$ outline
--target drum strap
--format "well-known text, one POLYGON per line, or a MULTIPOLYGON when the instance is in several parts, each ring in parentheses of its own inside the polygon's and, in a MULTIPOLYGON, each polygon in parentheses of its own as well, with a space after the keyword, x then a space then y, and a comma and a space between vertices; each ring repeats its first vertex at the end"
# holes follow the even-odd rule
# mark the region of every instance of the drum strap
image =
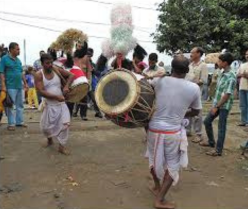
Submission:
POLYGON ((57 68, 53 67, 53 71, 58 75, 61 80, 61 84, 63 88, 66 84, 66 79, 65 79, 57 68))

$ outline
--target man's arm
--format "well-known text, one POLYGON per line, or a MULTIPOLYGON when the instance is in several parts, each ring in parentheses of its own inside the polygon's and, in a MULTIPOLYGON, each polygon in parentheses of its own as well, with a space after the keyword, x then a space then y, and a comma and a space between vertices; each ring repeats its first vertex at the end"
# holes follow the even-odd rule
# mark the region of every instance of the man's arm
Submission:
POLYGON ((222 107, 229 99, 231 95, 233 95, 236 83, 236 82, 234 79, 230 81, 225 92, 224 91, 224 95, 221 98, 219 102, 211 109, 211 112, 213 115, 216 114, 216 113, 220 107, 222 107))
POLYGON ((243 75, 244 74, 240 72, 242 72, 242 66, 238 69, 237 74, 237 78, 241 78, 243 75))
POLYGON ((226 89, 223 96, 222 96, 220 101, 217 103, 217 107, 221 107, 223 105, 229 100, 230 96, 234 94, 234 90, 236 85, 236 81, 237 80, 233 79, 231 80, 230 80, 226 89))
POLYGON ((248 79, 248 71, 246 72, 244 72, 243 75, 244 78, 248 79))
POLYGON ((23 74, 22 73, 22 78, 24 85, 24 89, 27 90, 28 90, 28 86, 25 75, 23 74))
POLYGON ((5 60, 3 57, 2 60, 0 62, 0 70, 1 84, 1 89, 2 91, 6 91, 6 87, 5 76, 4 72, 5 74, 5 60))
POLYGON ((142 71, 136 64, 134 60, 133 63, 132 63, 134 68, 134 72, 137 73, 142 73, 142 71))
POLYGON ((199 115, 200 111, 199 109, 195 109, 191 108, 186 112, 185 117, 193 117, 199 115))
POLYGON ((36 70, 38 70, 37 67, 38 69, 37 65, 37 61, 36 60, 33 64, 33 68, 36 70))
POLYGON ((63 93, 66 94, 69 92, 69 88, 74 79, 74 74, 70 73, 70 72, 65 70, 61 68, 58 69, 62 76, 66 78, 66 82, 67 80, 65 87, 64 85, 63 93))
POLYGON ((219 108, 227 102, 231 95, 232 94, 224 94, 221 98, 220 100, 215 107, 213 107, 210 111, 212 115, 214 115, 218 112, 219 108))
POLYGON ((5 75, 2 73, 0 73, 1 79, 1 90, 6 92, 6 86, 5 79, 5 75))
POLYGON ((201 71, 198 85, 200 85, 200 86, 204 84, 207 84, 208 80, 208 71, 207 66, 204 62, 201 67, 201 71))
POLYGON ((195 96, 192 102, 192 103, 189 108, 185 115, 185 117, 193 117, 199 115, 200 112, 202 108, 201 95, 200 87, 199 86, 195 86, 197 87, 195 94, 195 96))
POLYGON ((232 94, 227 94, 227 93, 223 95, 220 100, 217 104, 216 107, 218 108, 224 105, 229 99, 231 95, 232 94))
POLYGON ((61 102, 65 101, 65 99, 63 96, 59 96, 51 94, 45 90, 43 82, 43 80, 41 72, 37 72, 39 73, 36 73, 34 77, 35 81, 35 85, 36 89, 40 94, 42 96, 48 99, 60 101, 58 102, 61 102))
POLYGON ((85 57, 86 66, 90 73, 91 72, 93 71, 93 68, 91 64, 90 59, 87 54, 85 57))

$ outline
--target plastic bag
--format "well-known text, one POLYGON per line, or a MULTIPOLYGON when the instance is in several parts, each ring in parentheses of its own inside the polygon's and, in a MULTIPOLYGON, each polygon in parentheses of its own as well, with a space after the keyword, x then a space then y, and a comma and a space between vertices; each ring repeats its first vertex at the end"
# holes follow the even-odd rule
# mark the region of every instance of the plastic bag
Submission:
POLYGON ((4 101, 3 102, 4 107, 12 108, 13 106, 13 101, 9 94, 7 93, 6 92, 6 97, 4 101))

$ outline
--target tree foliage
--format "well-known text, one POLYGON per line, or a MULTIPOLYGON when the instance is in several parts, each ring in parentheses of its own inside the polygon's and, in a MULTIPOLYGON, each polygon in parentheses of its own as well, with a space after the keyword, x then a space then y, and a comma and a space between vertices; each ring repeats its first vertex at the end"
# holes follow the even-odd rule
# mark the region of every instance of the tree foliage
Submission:
POLYGON ((237 58, 240 58, 243 53, 248 46, 248 0, 171 0, 162 2, 158 7, 159 12, 160 10, 159 20, 160 22, 154 35, 153 33, 155 43, 157 43, 157 47, 160 52, 165 52, 171 54, 178 50, 182 50, 184 52, 189 52, 193 46, 201 46, 208 52, 218 52, 223 49, 227 49, 235 54, 237 58))

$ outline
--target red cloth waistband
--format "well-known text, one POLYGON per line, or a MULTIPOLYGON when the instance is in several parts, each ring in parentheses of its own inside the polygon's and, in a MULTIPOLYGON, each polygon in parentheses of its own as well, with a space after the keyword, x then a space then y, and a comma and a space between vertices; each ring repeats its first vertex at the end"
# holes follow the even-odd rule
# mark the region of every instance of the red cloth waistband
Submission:
POLYGON ((165 131, 159 130, 149 129, 150 133, 151 132, 162 134, 175 134, 179 132, 181 130, 173 131, 165 131))

